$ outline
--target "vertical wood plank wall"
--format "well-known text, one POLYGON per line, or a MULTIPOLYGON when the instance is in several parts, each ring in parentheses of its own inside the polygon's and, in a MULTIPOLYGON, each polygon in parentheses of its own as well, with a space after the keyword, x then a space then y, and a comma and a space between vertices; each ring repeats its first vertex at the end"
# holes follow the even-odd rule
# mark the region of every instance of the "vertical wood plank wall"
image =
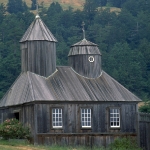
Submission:
POLYGON ((15 118, 14 113, 14 111, 18 111, 20 116, 19 115, 20 120, 19 121, 23 123, 24 126, 28 126, 30 128, 32 136, 33 134, 34 136, 34 105, 26 105, 28 106, 24 106, 10 107, 5 109, 1 109, 0 111, 1 115, 3 112, 3 118, 2 122, 6 120, 7 119, 15 118))
POLYGON ((140 143, 139 144, 141 148, 142 146, 143 150, 150 150, 150 114, 143 113, 139 113, 139 141, 140 143))
POLYGON ((21 48, 22 54, 21 58, 22 62, 22 72, 30 71, 40 75, 42 76, 46 76, 46 77, 52 74, 56 69, 56 46, 55 42, 41 41, 26 41, 28 42, 21 43, 21 48))
MULTIPOLYGON (((98 103, 88 103, 62 102, 60 103, 55 103, 51 104, 47 103, 43 104, 39 103, 40 104, 34 104, 12 107, 0 110, 0 113, 3 113, 3 119, 5 120, 9 118, 13 118, 14 117, 12 112, 15 110, 20 110, 21 120, 25 126, 29 126, 31 130, 36 143, 41 144, 45 144, 76 145, 98 146, 103 145, 101 146, 106 146, 112 142, 113 142, 115 138, 120 137, 125 137, 130 136, 137 139, 137 107, 136 103, 107 102, 103 103, 104 102, 98 103), (109 128, 109 113, 108 111, 110 107, 115 107, 120 108, 121 118, 121 129, 113 129, 109 128), (92 108, 92 129, 81 129, 80 113, 80 109, 84 107, 92 108), (52 116, 51 112, 52 108, 56 108, 58 107, 63 109, 63 129, 52 129, 52 116), (37 124, 34 124, 35 119, 37 122, 37 124), (37 131, 36 133, 35 128, 37 131)), ((145 140, 149 139, 149 135, 150 129, 149 127, 150 123, 146 124, 146 125, 142 122, 140 122, 140 127, 141 145, 144 144, 145 140)), ((147 147, 150 145, 146 145, 147 147)))
POLYGON ((72 55, 74 56, 69 56, 68 60, 69 62, 69 66, 70 66, 78 73, 83 76, 90 78, 95 78, 100 76, 101 72, 101 55, 72 55), (89 62, 89 56, 93 56, 94 58, 94 62, 89 62))
POLYGON ((114 139, 120 136, 131 136, 136 137, 137 130, 136 121, 136 113, 137 115, 136 108, 136 104, 119 103, 109 102, 105 102, 107 103, 95 104, 75 104, 71 103, 51 104, 36 104, 37 106, 37 126, 38 134, 37 132, 38 139, 38 143, 41 144, 55 144, 76 145, 76 144, 87 145, 87 143, 91 145, 101 145, 106 146, 111 143, 114 139), (110 129, 109 126, 108 115, 107 117, 108 111, 107 107, 120 107, 121 113, 121 128, 119 129, 110 129), (83 107, 88 107, 92 109, 92 128, 90 129, 82 129, 81 127, 80 116, 80 108, 82 108, 83 107), (63 109, 63 128, 61 129, 53 129, 52 126, 51 110, 52 108, 56 108, 58 107, 63 109))

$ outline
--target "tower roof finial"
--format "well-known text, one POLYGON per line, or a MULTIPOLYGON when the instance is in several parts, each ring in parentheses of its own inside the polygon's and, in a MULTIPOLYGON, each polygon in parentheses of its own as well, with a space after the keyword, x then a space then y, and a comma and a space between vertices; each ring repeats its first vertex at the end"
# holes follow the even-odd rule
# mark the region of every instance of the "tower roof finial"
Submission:
POLYGON ((85 39, 85 29, 84 28, 85 24, 83 20, 81 27, 82 26, 83 35, 83 39, 85 39))
POLYGON ((36 18, 40 18, 39 14, 38 5, 38 0, 36 0, 36 12, 37 10, 36 18))

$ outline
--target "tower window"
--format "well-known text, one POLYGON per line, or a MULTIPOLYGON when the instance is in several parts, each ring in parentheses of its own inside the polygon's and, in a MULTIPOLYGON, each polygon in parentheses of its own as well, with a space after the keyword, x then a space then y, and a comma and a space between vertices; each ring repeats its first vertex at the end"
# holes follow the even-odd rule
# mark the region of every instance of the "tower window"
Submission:
POLYGON ((88 60, 90 61, 88 62, 94 62, 94 57, 93 56, 89 56, 88 60))

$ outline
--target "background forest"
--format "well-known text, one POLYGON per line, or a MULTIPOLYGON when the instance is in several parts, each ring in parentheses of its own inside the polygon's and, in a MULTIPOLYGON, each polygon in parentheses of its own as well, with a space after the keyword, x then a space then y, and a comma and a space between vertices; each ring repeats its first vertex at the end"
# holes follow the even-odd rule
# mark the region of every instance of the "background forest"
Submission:
MULTIPOLYGON (((99 45, 99 48, 102 54, 102 68, 113 77, 128 89, 144 100, 150 99, 150 0, 86 0, 82 10, 75 10, 71 7, 65 10, 62 7, 58 2, 53 3, 46 9, 42 3, 39 6, 39 13, 41 18, 51 31, 58 41, 57 46, 57 65, 67 65, 67 56, 71 45, 83 39, 81 22, 85 21, 86 39, 99 45)), ((23 0, 9 0, 7 5, 0 3, 0 99, 13 83, 21 71, 21 61, 19 41, 35 17, 31 10, 36 9, 36 0, 31 0, 33 5, 29 8, 23 0)))

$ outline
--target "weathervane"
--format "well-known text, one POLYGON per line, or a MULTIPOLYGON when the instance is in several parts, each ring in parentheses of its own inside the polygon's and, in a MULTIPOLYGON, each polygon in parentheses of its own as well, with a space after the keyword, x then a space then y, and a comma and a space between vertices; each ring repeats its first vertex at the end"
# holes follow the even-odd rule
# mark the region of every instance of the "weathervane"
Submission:
POLYGON ((85 29, 84 28, 85 24, 83 20, 81 27, 82 26, 83 35, 83 39, 85 39, 85 29))

